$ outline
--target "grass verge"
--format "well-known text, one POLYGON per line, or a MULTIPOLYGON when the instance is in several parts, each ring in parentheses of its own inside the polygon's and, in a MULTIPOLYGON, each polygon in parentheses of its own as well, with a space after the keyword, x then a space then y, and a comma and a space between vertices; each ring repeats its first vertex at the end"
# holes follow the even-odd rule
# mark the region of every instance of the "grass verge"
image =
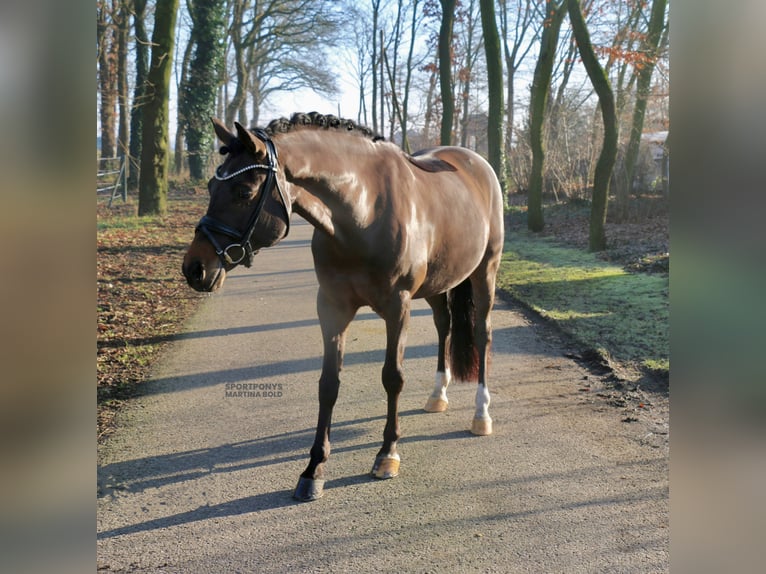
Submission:
POLYGON ((533 236, 524 230, 507 233, 505 249, 498 277, 498 287, 534 311, 553 322, 587 351, 594 351, 611 365, 621 367, 624 374, 635 370, 666 378, 669 373, 669 279, 667 274, 632 273, 619 266, 600 260, 592 253, 558 244, 550 238, 533 236))

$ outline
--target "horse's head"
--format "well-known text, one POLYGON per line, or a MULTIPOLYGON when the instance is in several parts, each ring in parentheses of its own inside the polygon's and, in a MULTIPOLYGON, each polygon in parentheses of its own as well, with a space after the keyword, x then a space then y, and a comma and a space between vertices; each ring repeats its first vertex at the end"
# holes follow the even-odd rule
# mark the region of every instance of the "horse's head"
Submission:
POLYGON ((249 267, 258 249, 273 245, 287 235, 291 210, 289 199, 277 182, 278 169, 276 149, 267 134, 262 129, 252 133, 236 122, 236 133, 230 132, 218 119, 213 119, 215 132, 223 144, 220 151, 226 157, 207 184, 210 197, 207 213, 197 225, 194 238, 184 258, 182 270, 190 286, 199 291, 214 291, 222 286, 227 272, 241 263, 249 267))

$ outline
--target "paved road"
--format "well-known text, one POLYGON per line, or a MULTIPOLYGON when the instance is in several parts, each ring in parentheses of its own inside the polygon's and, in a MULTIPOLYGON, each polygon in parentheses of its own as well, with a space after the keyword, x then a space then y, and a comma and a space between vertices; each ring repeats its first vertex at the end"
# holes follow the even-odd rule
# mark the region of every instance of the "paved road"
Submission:
POLYGON ((297 220, 287 240, 257 256, 255 267, 233 273, 221 292, 207 299, 157 369, 147 395, 139 399, 121 416, 121 428, 98 453, 98 567, 105 572, 232 573, 496 572, 501 573, 651 573, 668 571, 668 454, 664 414, 650 413, 628 424, 620 410, 595 394, 599 381, 565 355, 558 342, 508 303, 498 300, 493 315, 495 334, 490 386, 495 434, 478 438, 468 433, 476 385, 451 386, 449 411, 432 415, 421 410, 433 384, 436 337, 428 307, 419 301, 414 308, 405 360, 406 385, 401 400, 401 475, 396 479, 380 482, 367 476, 382 438, 386 397, 380 382, 385 324, 368 309, 362 309, 350 328, 340 396, 334 415, 333 444, 324 499, 306 505, 293 501, 291 493, 305 465, 314 430, 321 347, 315 304, 316 285, 309 248, 311 227, 297 220), (582 390, 588 376, 591 392, 582 390))

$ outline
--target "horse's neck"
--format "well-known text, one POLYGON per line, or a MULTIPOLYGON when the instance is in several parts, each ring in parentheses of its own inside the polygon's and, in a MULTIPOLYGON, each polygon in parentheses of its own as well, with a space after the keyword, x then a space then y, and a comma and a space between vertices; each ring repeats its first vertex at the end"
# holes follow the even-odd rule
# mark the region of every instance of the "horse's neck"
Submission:
POLYGON ((367 225, 372 215, 374 204, 371 197, 372 191, 362 175, 364 170, 358 162, 358 152, 352 157, 352 145, 370 145, 368 141, 358 137, 350 141, 343 141, 342 134, 333 134, 340 143, 320 146, 316 142, 316 134, 311 138, 284 138, 279 155, 284 166, 285 176, 292 189, 293 209, 315 227, 334 237, 344 236, 351 239, 355 231, 367 225))

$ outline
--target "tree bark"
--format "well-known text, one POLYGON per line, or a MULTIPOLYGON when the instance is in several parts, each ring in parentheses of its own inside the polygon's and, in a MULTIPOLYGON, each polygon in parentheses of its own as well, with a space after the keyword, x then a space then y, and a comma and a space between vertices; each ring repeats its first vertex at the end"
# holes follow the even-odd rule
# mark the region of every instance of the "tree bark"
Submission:
POLYGON ((168 122, 169 92, 173 50, 175 38, 175 26, 178 9, 178 0, 157 0, 155 11, 155 23, 152 38, 151 63, 148 75, 146 105, 144 106, 142 151, 139 184, 139 215, 165 215, 167 208, 168 173, 168 122))
POLYGON ((597 59, 583 15, 579 0, 568 0, 567 5, 573 31, 582 60, 591 82, 598 96, 602 113, 604 134, 602 149, 595 170, 590 219, 589 240, 589 249, 594 252, 606 249, 605 224, 606 220, 609 185, 615 161, 617 149, 618 131, 614 96, 607 76, 597 59))
POLYGON ((442 14, 438 45, 440 90, 442 103, 442 119, 440 135, 440 145, 451 145, 454 114, 454 98, 452 88, 452 40, 456 0, 440 0, 442 8, 442 14))
POLYGON ((402 147, 407 153, 411 152, 408 134, 408 123, 409 117, 408 112, 410 91, 412 79, 413 63, 413 59, 416 40, 416 34, 418 19, 417 20, 419 0, 413 0, 411 3, 412 16, 410 34, 410 41, 407 58, 405 82, 404 84, 402 102, 402 119, 401 123, 402 137, 402 147))
POLYGON ((643 130, 644 120, 651 84, 652 75, 657 59, 660 42, 665 24, 665 18, 666 0, 653 0, 647 34, 643 50, 646 60, 639 71, 636 86, 636 99, 632 119, 630 136, 625 159, 625 186, 618 186, 617 204, 620 216, 624 216, 627 209, 628 197, 632 186, 633 178, 638 157, 641 137, 643 130))
POLYGON ((532 152, 532 163, 528 191, 528 228, 535 233, 543 230, 544 226, 544 220, 542 207, 543 175, 545 152, 543 138, 543 126, 550 88, 551 77, 561 24, 566 11, 566 4, 548 0, 545 9, 545 20, 540 43, 540 51, 533 78, 530 105, 530 145, 532 152))
POLYGON ((372 89, 371 100, 372 129, 376 133, 382 132, 382 127, 378 131, 377 103, 378 85, 378 67, 379 63, 377 42, 378 32, 378 27, 380 0, 372 0, 372 39, 371 62, 372 89))
POLYGON ((232 126, 240 109, 246 101, 249 76, 249 71, 246 64, 245 52, 246 52, 245 40, 242 36, 244 15, 244 11, 249 8, 249 4, 248 0, 235 0, 233 8, 233 16, 229 36, 234 52, 233 56, 236 78, 236 85, 234 93, 230 101, 226 105, 225 122, 227 126, 232 126))
MULTIPOLYGON (((503 46, 506 69, 506 100, 505 105, 506 111, 504 153, 506 160, 510 156, 513 145, 513 135, 515 127, 515 88, 514 83, 517 70, 530 51, 533 45, 533 41, 527 41, 524 48, 525 39, 533 21, 536 8, 532 4, 531 0, 517 0, 517 7, 512 36, 513 44, 509 46, 508 39, 511 35, 508 6, 507 0, 500 0, 500 35, 503 42, 503 46), (522 9, 522 1, 525 5, 522 9)), ((510 183, 511 175, 509 172, 506 176, 506 182, 510 183)), ((519 182, 513 182, 518 186, 519 182)), ((509 167, 506 162, 505 168, 509 167)))
POLYGON ((129 170, 128 187, 133 190, 138 187, 139 175, 139 165, 141 153, 142 137, 142 120, 145 89, 149 63, 149 40, 145 23, 145 15, 147 0, 134 0, 134 19, 136 72, 130 123, 130 151, 131 169, 129 170))
POLYGON ((474 0, 469 0, 469 4, 462 15, 465 32, 465 50, 464 59, 458 76, 458 87, 457 91, 460 95, 460 104, 457 122, 460 127, 459 139, 461 147, 468 147, 468 142, 470 115, 470 106, 471 84, 474 79, 474 65, 476 61, 476 52, 480 51, 474 48, 474 37, 477 20, 473 17, 476 13, 474 6, 474 0))
MULTIPOLYGON (((126 158, 128 154, 130 133, 129 87, 128 82, 128 46, 130 22, 127 0, 121 0, 117 25, 117 78, 119 113, 119 120, 117 157, 126 158)), ((125 169, 130 170, 129 164, 125 163, 125 169)))
MULTIPOLYGON (((187 124, 184 107, 183 105, 178 105, 176 116, 176 131, 174 151, 174 172, 177 176, 183 173, 186 158, 185 147, 187 124)), ((184 50, 184 54, 180 66, 180 71, 179 92, 183 92, 184 87, 188 82, 189 66, 194 45, 193 32, 184 50)))
POLYGON ((116 73, 116 31, 113 17, 114 11, 114 3, 105 0, 97 4, 98 74, 100 102, 101 142, 101 158, 111 158, 115 156, 116 146, 116 104, 117 96, 116 73))
POLYGON ((499 180, 504 184, 503 167, 503 74, 501 46, 497 26, 494 5, 494 0, 480 0, 480 4, 484 42, 487 64, 489 100, 488 111, 488 158, 499 180))

